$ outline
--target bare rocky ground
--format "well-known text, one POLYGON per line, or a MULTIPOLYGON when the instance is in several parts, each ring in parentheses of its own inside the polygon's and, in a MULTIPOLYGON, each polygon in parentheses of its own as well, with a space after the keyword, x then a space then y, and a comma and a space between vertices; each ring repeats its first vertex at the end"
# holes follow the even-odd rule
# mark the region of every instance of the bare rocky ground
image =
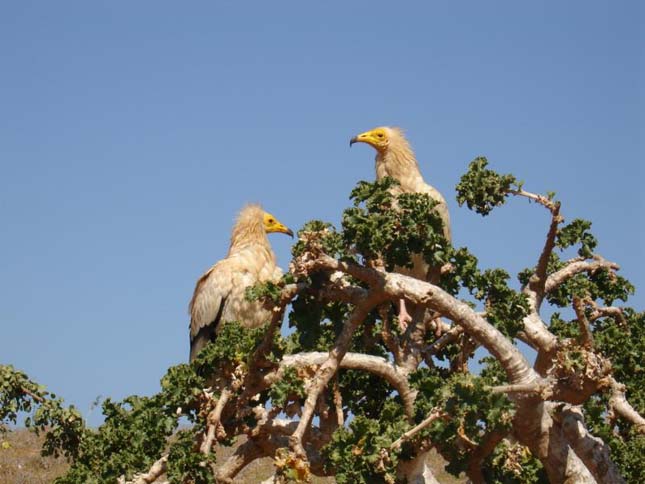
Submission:
POLYGON ((45 458, 40 455, 41 444, 43 439, 25 430, 14 430, 0 436, 0 483, 7 484, 43 484, 50 483, 57 477, 65 473, 68 465, 64 458, 57 459, 50 457, 45 458))
MULTIPOLYGON (((41 457, 40 452, 42 439, 25 430, 19 429, 0 436, 0 484, 47 484, 52 482, 55 478, 64 474, 68 467, 67 463, 63 458, 41 457)), ((271 476, 273 470, 272 459, 266 458, 254 462, 245 469, 238 477, 235 482, 241 484, 257 484, 271 476)), ((453 484, 467 482, 462 479, 457 479, 442 470, 445 463, 437 454, 430 457, 431 467, 436 470, 435 475, 441 484, 453 484)), ((235 448, 223 448, 218 450, 217 457, 220 462, 224 460, 234 452, 235 448)), ((332 483, 336 481, 332 478, 314 478, 312 482, 315 484, 332 483)))

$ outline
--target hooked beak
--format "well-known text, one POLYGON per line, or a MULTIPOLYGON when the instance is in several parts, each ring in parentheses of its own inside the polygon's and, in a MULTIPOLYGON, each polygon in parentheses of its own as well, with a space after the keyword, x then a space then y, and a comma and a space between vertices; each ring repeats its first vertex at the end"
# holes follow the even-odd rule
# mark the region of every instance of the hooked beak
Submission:
POLYGON ((365 143, 379 150, 378 142, 373 133, 373 131, 368 131, 359 134, 353 137, 350 141, 350 147, 355 143, 365 143))
POLYGON ((272 232, 276 232, 283 233, 290 236, 292 238, 294 238, 294 234, 293 231, 284 225, 280 223, 278 223, 276 227, 271 230, 272 232))

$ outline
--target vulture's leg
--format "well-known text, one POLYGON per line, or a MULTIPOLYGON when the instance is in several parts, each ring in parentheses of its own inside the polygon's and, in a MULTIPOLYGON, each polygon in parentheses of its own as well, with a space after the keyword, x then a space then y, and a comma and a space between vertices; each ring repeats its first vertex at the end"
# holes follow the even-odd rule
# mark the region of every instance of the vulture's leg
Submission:
POLYGON ((399 301, 399 316, 398 314, 399 325, 401 332, 405 332, 409 323, 413 320, 406 308, 405 299, 401 298, 399 301))

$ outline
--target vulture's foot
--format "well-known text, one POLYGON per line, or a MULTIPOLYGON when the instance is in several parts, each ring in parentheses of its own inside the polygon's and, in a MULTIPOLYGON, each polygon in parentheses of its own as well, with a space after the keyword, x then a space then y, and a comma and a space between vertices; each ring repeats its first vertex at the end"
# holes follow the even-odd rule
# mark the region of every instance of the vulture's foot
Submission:
POLYGON ((398 314, 399 327, 402 333, 406 331, 408 325, 412 320, 412 318, 408 312, 406 308, 405 300, 400 298, 399 303, 399 316, 398 314))

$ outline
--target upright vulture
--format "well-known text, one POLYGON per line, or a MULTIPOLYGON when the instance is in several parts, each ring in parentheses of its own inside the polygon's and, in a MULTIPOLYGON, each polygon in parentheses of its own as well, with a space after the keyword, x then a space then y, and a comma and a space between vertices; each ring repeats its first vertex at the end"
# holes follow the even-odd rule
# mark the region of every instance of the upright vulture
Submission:
POLYGON ((227 256, 211 267, 197 282, 189 308, 191 318, 190 327, 190 361, 193 361, 206 344, 214 340, 224 323, 231 321, 237 321, 246 328, 258 327, 271 319, 271 313, 263 308, 261 303, 257 301, 252 302, 245 299, 245 289, 259 282, 277 281, 283 273, 276 264, 276 258, 267 237, 267 233, 278 232, 287 234, 293 237, 293 232, 280 222, 272 215, 264 211, 260 205, 250 203, 241 210, 232 231, 230 247, 227 256))
MULTIPOLYGON (((360 134, 350 140, 350 146, 357 142, 367 143, 376 150, 376 176, 378 180, 388 176, 394 178, 399 182, 399 186, 393 188, 391 192, 395 195, 403 193, 425 193, 438 202, 434 209, 442 218, 445 238, 451 242, 451 228, 449 214, 445 199, 438 190, 425 182, 420 172, 418 163, 411 147, 400 128, 392 127, 379 127, 360 134)), ((434 283, 438 282, 439 274, 438 268, 430 268, 420 254, 412 254, 413 268, 397 267, 397 272, 434 283)), ((405 300, 400 299, 399 320, 404 326, 413 319, 406 307, 405 300)))

